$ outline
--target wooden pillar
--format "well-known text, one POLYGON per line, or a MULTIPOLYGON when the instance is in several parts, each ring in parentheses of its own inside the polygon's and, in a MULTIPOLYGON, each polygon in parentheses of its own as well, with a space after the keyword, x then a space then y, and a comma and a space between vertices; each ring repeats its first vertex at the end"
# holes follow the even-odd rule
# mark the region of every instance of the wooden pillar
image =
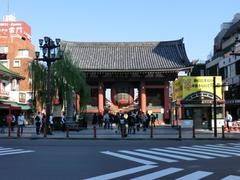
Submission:
POLYGON ((103 114, 104 110, 104 90, 103 83, 99 83, 98 90, 98 112, 102 114, 103 114))
POLYGON ((167 84, 164 88, 164 119, 169 119, 169 90, 167 84))
POLYGON ((142 82, 140 84, 140 91, 141 105, 141 111, 145 113, 146 113, 146 95, 145 88, 145 84, 146 83, 142 82))

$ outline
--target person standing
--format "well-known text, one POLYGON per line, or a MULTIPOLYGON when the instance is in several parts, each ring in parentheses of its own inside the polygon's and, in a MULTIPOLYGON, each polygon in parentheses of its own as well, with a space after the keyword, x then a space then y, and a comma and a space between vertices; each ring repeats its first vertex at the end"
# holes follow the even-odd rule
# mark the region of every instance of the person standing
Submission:
POLYGON ((53 114, 51 113, 49 117, 49 120, 50 130, 49 134, 52 135, 54 123, 53 125, 53 114))
POLYGON ((232 122, 232 117, 230 113, 228 112, 230 111, 226 111, 225 123, 227 123, 228 132, 230 132, 230 129, 229 122, 232 122))
POLYGON ((19 115, 17 120, 18 124, 18 129, 17 133, 18 137, 22 136, 23 132, 23 128, 25 119, 23 114, 21 111, 20 115, 19 115))
POLYGON ((40 133, 41 119, 40 112, 38 112, 37 116, 35 118, 36 132, 37 135, 41 134, 40 133))
POLYGON ((13 119, 13 117, 10 111, 8 115, 7 114, 7 118, 8 132, 8 136, 10 136, 11 132, 11 127, 13 119))

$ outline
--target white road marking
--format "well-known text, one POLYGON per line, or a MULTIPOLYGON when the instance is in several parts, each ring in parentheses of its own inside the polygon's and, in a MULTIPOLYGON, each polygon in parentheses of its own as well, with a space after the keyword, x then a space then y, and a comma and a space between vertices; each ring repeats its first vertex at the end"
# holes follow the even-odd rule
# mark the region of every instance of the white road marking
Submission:
POLYGON ((0 150, 0 154, 8 152, 12 152, 19 151, 23 151, 23 149, 14 149, 10 150, 0 150))
POLYGON ((129 154, 143 157, 147 158, 161 161, 167 162, 171 163, 169 162, 179 162, 176 160, 170 159, 156 156, 144 154, 145 153, 131 152, 133 151, 121 150, 123 151, 118 151, 120 152, 129 154))
POLYGON ((171 150, 171 152, 185 155, 190 156, 201 158, 206 159, 212 159, 216 158, 214 157, 203 155, 191 153, 186 150, 179 148, 173 148, 169 147, 166 149, 170 149, 168 151, 170 152, 171 150), (182 151, 186 151, 187 152, 182 152, 182 151))
POLYGON ((136 178, 130 179, 133 180, 152 180, 160 178, 174 173, 180 171, 184 170, 183 169, 177 168, 169 168, 162 170, 149 174, 144 175, 136 178))
POLYGON ((121 177, 127 175, 133 174, 139 172, 150 169, 157 167, 158 166, 150 165, 143 165, 145 166, 141 166, 133 168, 128 169, 115 172, 107 174, 94 177, 85 179, 86 180, 107 180, 121 177))
POLYGON ((188 157, 176 155, 170 154, 159 152, 147 150, 141 149, 136 149, 136 151, 141 152, 143 152, 156 155, 160 155, 174 158, 184 160, 191 161, 192 160, 196 160, 196 159, 188 157))
POLYGON ((240 156, 240 154, 238 154, 238 152, 231 150, 227 150, 220 147, 219 148, 209 147, 199 146, 195 146, 193 147, 198 147, 200 149, 213 152, 225 154, 237 156, 240 156))
POLYGON ((25 150, 27 151, 22 151, 12 152, 8 152, 0 154, 0 156, 6 155, 19 154, 26 153, 35 152, 31 150, 25 150))
POLYGON ((175 180, 194 180, 192 179, 197 180, 198 180, 210 175, 214 173, 211 172, 199 171, 192 173, 177 179, 175 180))
POLYGON ((226 177, 220 180, 240 180, 240 176, 238 176, 230 175, 226 177))
POLYGON ((136 162, 147 165, 156 164, 157 164, 156 162, 152 162, 152 161, 145 160, 138 158, 133 157, 118 153, 116 153, 108 151, 105 151, 101 152, 101 153, 109 155, 120 158, 136 162))
POLYGON ((203 150, 199 151, 200 149, 199 148, 189 147, 181 146, 181 148, 188 149, 189 151, 190 152, 202 154, 215 156, 220 157, 233 157, 231 156, 222 154, 218 154, 210 152, 205 152, 201 151, 203 150))
POLYGON ((232 150, 235 151, 240 152, 240 148, 234 147, 221 146, 213 145, 206 145, 204 146, 210 147, 214 147, 228 150, 232 150))

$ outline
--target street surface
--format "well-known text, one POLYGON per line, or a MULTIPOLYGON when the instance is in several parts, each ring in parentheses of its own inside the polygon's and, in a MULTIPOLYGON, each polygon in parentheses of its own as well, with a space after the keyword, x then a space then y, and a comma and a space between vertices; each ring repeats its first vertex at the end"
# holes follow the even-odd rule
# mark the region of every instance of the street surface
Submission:
POLYGON ((235 140, 228 141, 218 140, 122 140, 65 140, 43 139, 0 139, 0 180, 32 180, 59 179, 74 180, 87 179, 91 180, 116 179, 177 179, 181 180, 190 179, 216 179, 231 180, 240 179, 240 168, 239 164, 240 158, 240 142, 235 140))

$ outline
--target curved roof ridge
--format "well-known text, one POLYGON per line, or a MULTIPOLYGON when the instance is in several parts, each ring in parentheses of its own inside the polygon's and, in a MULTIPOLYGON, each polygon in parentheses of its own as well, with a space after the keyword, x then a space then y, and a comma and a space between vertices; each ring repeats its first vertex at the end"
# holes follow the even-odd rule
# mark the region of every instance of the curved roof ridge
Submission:
POLYGON ((169 45, 182 44, 183 42, 183 38, 180 38, 182 39, 167 41, 138 41, 134 42, 132 41, 126 42, 128 41, 116 42, 86 42, 68 41, 64 41, 66 40, 61 41, 62 45, 66 44, 71 45, 86 46, 86 47, 93 46, 119 46, 117 47, 125 46, 123 47, 130 46, 148 46, 165 45, 169 45))

